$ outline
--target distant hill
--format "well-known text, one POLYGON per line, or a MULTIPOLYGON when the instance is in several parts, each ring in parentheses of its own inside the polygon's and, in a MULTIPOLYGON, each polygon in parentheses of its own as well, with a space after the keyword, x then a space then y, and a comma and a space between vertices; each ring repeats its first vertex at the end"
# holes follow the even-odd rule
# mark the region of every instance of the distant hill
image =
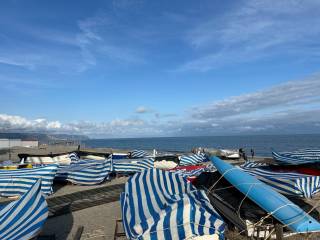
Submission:
POLYGON ((41 143, 46 143, 54 141, 60 141, 62 140, 71 141, 69 140, 76 141, 86 140, 90 138, 89 137, 84 135, 80 135, 62 134, 58 134, 38 133, 18 133, 4 132, 0 132, 0 138, 20 139, 23 140, 37 140, 41 143))

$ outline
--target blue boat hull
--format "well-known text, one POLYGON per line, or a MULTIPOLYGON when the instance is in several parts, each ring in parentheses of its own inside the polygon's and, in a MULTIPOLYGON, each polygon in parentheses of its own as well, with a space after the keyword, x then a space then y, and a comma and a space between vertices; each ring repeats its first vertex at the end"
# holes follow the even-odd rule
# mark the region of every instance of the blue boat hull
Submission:
POLYGON ((240 169, 229 164, 216 157, 211 157, 210 159, 223 177, 235 187, 268 213, 272 213, 273 218, 274 217, 293 231, 299 233, 312 232, 316 232, 320 231, 320 223, 309 215, 299 207, 282 195, 275 191, 270 187, 252 176, 244 172, 240 169))

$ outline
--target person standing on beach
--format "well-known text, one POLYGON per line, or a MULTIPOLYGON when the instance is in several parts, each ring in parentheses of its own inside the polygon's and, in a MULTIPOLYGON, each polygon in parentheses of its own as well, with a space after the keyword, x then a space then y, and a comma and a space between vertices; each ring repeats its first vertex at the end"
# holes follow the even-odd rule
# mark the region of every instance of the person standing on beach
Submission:
POLYGON ((251 154, 253 160, 255 154, 254 149, 251 149, 251 154))
POLYGON ((241 147, 239 150, 239 155, 240 159, 243 158, 243 149, 241 147))

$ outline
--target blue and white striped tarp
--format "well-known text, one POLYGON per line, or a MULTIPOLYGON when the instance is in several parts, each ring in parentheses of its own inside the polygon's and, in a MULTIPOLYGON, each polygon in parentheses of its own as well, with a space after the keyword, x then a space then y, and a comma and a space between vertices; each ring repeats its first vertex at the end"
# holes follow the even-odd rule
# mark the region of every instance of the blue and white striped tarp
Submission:
POLYGON ((18 200, 10 203, 2 207, 0 204, 0 239, 5 240, 11 240, 30 239, 34 237, 39 233, 45 222, 48 216, 48 209, 47 204, 45 199, 41 193, 41 185, 40 180, 37 180, 22 197, 18 200))
POLYGON ((142 171, 146 169, 149 169, 154 167, 154 160, 153 158, 149 158, 143 159, 140 158, 136 159, 120 159, 115 161, 114 160, 112 164, 113 172, 118 173, 134 173, 142 171))
POLYGON ((176 173, 186 178, 197 177, 202 173, 205 172, 215 172, 216 170, 216 168, 212 165, 214 164, 209 164, 208 166, 201 168, 200 168, 193 170, 190 171, 182 169, 173 169, 168 171, 176 173))
POLYGON ((304 150, 300 150, 291 152, 281 152, 281 153, 274 151, 272 151, 272 155, 274 159, 278 164, 285 165, 297 165, 313 163, 320 162, 320 150, 318 149, 302 149, 304 150))
POLYGON ((248 161, 243 164, 239 166, 241 167, 244 168, 255 168, 268 166, 268 164, 266 163, 258 162, 248 161))
POLYGON ((244 171, 257 178, 270 186, 282 194, 289 195, 294 195, 299 197, 310 198, 314 195, 320 191, 320 176, 314 176, 297 173, 287 172, 278 172, 257 168, 247 168, 241 167, 243 171, 244 171))
POLYGON ((184 178, 178 174, 156 169, 149 169, 136 174, 131 177, 126 184, 125 188, 125 192, 121 194, 121 202, 123 225, 128 239, 190 239, 196 236, 211 235, 212 239, 214 234, 220 239, 224 239, 224 234, 225 224, 220 216, 211 205, 204 191, 198 190, 184 178))
POLYGON ((53 178, 54 180, 56 174, 58 165, 47 165, 43 167, 28 168, 9 170, 0 170, 0 196, 5 196, 7 197, 12 196, 21 195, 28 191, 33 184, 39 179, 41 179, 41 190, 44 195, 49 195, 53 193, 52 187, 53 183, 53 178))
POLYGON ((65 181, 80 185, 92 185, 99 184, 108 179, 110 174, 112 170, 112 162, 111 158, 101 161, 103 160, 80 160, 71 164, 68 166, 60 166, 56 175, 55 180, 60 181, 65 181))
POLYGON ((131 153, 130 157, 133 158, 142 158, 148 156, 148 153, 143 150, 133 150, 131 153))
POLYGON ((203 153, 201 153, 199 154, 185 155, 181 156, 179 165, 181 166, 196 165, 201 163, 207 161, 207 158, 205 154, 203 153))

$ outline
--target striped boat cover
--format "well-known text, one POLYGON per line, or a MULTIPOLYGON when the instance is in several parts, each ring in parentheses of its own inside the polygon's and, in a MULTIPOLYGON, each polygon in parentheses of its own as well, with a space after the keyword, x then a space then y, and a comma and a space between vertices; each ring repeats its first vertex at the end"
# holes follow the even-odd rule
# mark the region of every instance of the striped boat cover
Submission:
POLYGON ((193 178, 198 177, 201 173, 206 172, 215 172, 216 170, 216 168, 212 165, 214 164, 210 164, 206 166, 205 165, 201 166, 196 166, 197 168, 190 170, 183 167, 178 167, 170 170, 170 172, 174 172, 186 178, 193 178))
POLYGON ((296 165, 320 162, 320 150, 318 149, 302 149, 304 150, 300 150, 291 152, 283 152, 279 153, 275 151, 272 151, 272 155, 274 159, 278 163, 282 165, 296 165))
POLYGON ((272 187, 277 191, 283 194, 290 195, 294 195, 299 197, 310 198, 314 195, 320 191, 320 176, 314 176, 297 173, 287 172, 276 172, 258 168, 247 168, 241 167, 244 171, 257 178, 272 187))
POLYGON ((99 184, 108 179, 110 174, 112 170, 112 161, 110 157, 104 161, 100 160, 80 160, 71 164, 68 166, 59 166, 58 172, 57 172, 55 180, 60 181, 65 181, 80 185, 92 185, 99 184))
POLYGON ((144 159, 125 159, 113 161, 112 165, 113 167, 113 172, 120 173, 134 173, 139 172, 143 170, 153 168, 154 166, 154 159, 152 158, 148 158, 144 159))
POLYGON ((148 156, 148 153, 143 150, 133 150, 131 153, 131 158, 142 158, 148 156))
POLYGON ((121 194, 121 203, 123 224, 128 239, 188 239, 195 236, 212 235, 210 239, 223 239, 225 224, 219 215, 212 207, 204 191, 200 191, 186 181, 186 179, 177 174, 157 169, 149 169, 136 174, 131 177, 126 184, 125 188, 125 192, 121 194), (214 238, 213 234, 216 234, 216 238, 214 238))
POLYGON ((266 163, 258 162, 248 161, 243 164, 239 166, 241 167, 244 168, 255 168, 267 166, 269 165, 266 163))
POLYGON ((203 162, 207 161, 207 158, 205 154, 203 153, 198 154, 186 155, 181 156, 179 165, 182 166, 194 165, 199 164, 203 162))
POLYGON ((10 203, 0 209, 0 239, 5 240, 11 240, 30 239, 34 237, 38 234, 45 222, 48 216, 48 209, 47 204, 45 199, 41 193, 41 185, 40 180, 37 180, 22 197, 18 200, 10 203))
POLYGON ((28 168, 12 170, 0 170, 0 196, 5 196, 7 197, 12 196, 21 195, 28 191, 33 184, 38 180, 41 179, 41 190, 44 195, 49 195, 53 193, 52 184, 53 186, 53 180, 56 174, 58 165, 47 165, 43 167, 28 168))

